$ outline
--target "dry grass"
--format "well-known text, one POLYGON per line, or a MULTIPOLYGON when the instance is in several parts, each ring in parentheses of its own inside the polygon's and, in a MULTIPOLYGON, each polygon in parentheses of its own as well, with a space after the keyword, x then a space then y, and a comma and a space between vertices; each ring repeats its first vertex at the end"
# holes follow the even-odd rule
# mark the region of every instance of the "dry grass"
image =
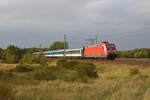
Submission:
POLYGON ((17 64, 10 64, 0 63, 0 70, 7 70, 15 68, 17 64))
MULTIPOLYGON (((16 100, 150 100, 150 69, 149 67, 145 68, 141 68, 137 66, 125 65, 121 65, 101 64, 96 64, 98 72, 99 77, 96 79, 92 79, 87 83, 80 83, 74 82, 76 83, 70 83, 58 80, 52 81, 39 81, 34 84, 23 84, 19 83, 15 84, 14 83, 12 84, 14 93, 14 96, 16 100), (130 75, 130 69, 135 67, 139 69, 139 73, 133 76, 130 75)), ((1 64, 0 70, 7 70, 15 67, 17 65, 9 65, 1 64), (3 67, 5 66, 6 68, 3 67)), ((48 65, 55 65, 55 62, 52 62, 48 65)))

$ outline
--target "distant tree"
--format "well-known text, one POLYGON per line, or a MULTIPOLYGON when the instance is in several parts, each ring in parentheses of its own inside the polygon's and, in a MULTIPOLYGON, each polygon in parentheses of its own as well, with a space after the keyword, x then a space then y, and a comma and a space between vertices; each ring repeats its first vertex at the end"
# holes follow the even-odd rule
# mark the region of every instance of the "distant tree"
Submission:
POLYGON ((121 58, 150 58, 150 49, 148 48, 144 48, 140 49, 137 49, 125 51, 119 51, 118 53, 118 57, 121 58))
MULTIPOLYGON (((54 42, 50 47, 50 50, 53 50, 64 49, 64 43, 65 42, 58 41, 54 42)), ((66 49, 68 49, 68 43, 66 43, 66 49)))
POLYGON ((33 48, 35 47, 31 48, 28 48, 22 49, 22 51, 24 54, 28 53, 39 52, 40 49, 38 48, 33 48))
POLYGON ((2 58, 5 63, 18 63, 21 58, 21 52, 19 48, 15 46, 12 45, 8 46, 8 47, 5 51, 4 49, 3 57, 2 58))
POLYGON ((25 64, 39 64, 43 66, 48 66, 46 57, 44 56, 42 52, 37 55, 33 55, 32 53, 27 53, 23 56, 22 63, 25 64))

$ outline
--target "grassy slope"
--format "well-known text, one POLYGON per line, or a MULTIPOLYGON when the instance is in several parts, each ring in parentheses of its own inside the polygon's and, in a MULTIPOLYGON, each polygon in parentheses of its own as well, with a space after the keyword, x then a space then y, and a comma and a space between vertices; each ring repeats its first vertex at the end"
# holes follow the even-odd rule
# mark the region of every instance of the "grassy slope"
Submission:
MULTIPOLYGON (((54 81, 46 81, 36 82, 28 81, 20 82, 17 86, 13 80, 12 84, 10 79, 9 81, 13 88, 13 93, 15 93, 14 97, 18 100, 150 100, 150 68, 139 68, 140 72, 141 73, 135 74, 137 75, 131 76, 129 73, 131 68, 136 67, 138 66, 119 65, 115 65, 105 64, 102 65, 96 64, 99 76, 99 78, 97 79, 91 80, 87 83, 69 83, 62 81, 58 80, 54 81)), ((5 68, 2 68, 3 64, 1 64, 0 70, 5 70, 10 68, 10 65, 6 66, 5 64, 5 68)), ((56 63, 52 63, 53 65, 56 63)))

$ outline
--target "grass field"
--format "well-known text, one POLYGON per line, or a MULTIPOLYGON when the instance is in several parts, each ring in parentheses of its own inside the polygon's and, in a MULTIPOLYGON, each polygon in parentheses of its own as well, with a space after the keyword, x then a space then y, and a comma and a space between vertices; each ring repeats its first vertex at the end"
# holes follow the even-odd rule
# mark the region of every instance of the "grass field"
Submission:
MULTIPOLYGON (((20 76, 16 78, 14 78, 4 79, 0 81, 0 100, 150 100, 150 66, 148 67, 144 67, 136 65, 111 63, 107 63, 95 63, 97 72, 99 77, 96 79, 90 79, 87 83, 79 82, 66 82, 61 80, 47 81, 40 81, 34 80, 29 78, 31 74, 25 73, 18 73, 16 72, 12 74, 15 76, 20 76)), ((0 64, 0 71, 7 72, 7 70, 14 69, 16 65, 12 64, 11 65, 7 64, 0 64)), ((51 65, 55 65, 55 61, 48 64, 51 65)), ((11 77, 11 72, 7 75, 11 77)))

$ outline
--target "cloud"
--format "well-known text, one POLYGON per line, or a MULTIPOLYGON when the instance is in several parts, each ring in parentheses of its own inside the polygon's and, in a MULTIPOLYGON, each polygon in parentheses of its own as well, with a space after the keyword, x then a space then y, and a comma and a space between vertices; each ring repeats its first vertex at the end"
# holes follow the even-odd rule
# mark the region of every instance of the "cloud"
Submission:
MULTIPOLYGON (((79 43, 74 42, 72 47, 79 47, 82 45, 77 45, 82 42, 87 38, 93 38, 98 32, 102 40, 111 40, 116 43, 119 47, 119 49, 126 49, 135 48, 135 46, 126 41, 130 38, 134 38, 133 44, 139 42, 139 37, 142 37, 139 34, 143 34, 143 38, 148 36, 150 24, 149 20, 150 16, 150 6, 149 8, 150 1, 146 0, 117 0, 59 0, 12 0, 4 0, 0 2, 0 35, 1 35, 0 39, 3 43, 7 43, 5 47, 12 41, 17 41, 17 43, 22 40, 22 45, 18 43, 18 46, 27 45, 30 47, 34 45, 37 46, 41 41, 45 45, 50 45, 53 41, 58 40, 63 40, 63 34, 67 32, 68 40, 76 41, 75 37, 80 39, 79 43), (137 34, 135 39, 132 34, 137 34), (26 41, 32 41, 29 45, 26 41), (123 39, 119 37, 124 35, 123 39)), ((145 45, 145 42, 140 42, 139 49, 143 45, 145 45)), ((4 47, 2 43, 0 43, 0 47, 4 47)), ((150 47, 150 44, 145 46, 150 47)))

